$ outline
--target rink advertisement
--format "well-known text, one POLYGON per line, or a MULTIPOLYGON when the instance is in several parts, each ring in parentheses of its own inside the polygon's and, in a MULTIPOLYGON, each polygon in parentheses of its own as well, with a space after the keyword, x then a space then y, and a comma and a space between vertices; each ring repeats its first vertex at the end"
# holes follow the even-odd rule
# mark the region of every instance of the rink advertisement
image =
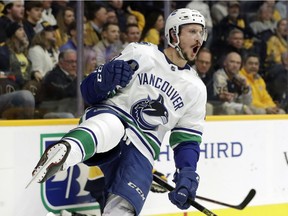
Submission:
MULTIPOLYGON (((95 203, 95 199, 91 196, 89 192, 84 190, 85 185, 88 174, 88 168, 83 164, 81 163, 77 165, 70 168, 66 171, 60 172, 55 175, 55 177, 51 178, 44 183, 46 184, 41 184, 41 197, 44 205, 46 209, 52 212, 57 212, 62 209, 67 209, 75 211, 81 211, 91 209, 99 209, 98 205, 95 203)), ((50 145, 58 141, 64 134, 55 134, 41 134, 41 144, 40 148, 41 153, 50 145)))
MULTIPOLYGON (((198 170, 201 179, 199 184, 198 195, 233 204, 239 204, 251 188, 256 189, 256 195, 249 205, 245 210, 235 210, 222 206, 199 200, 197 201, 219 215, 248 216, 267 215, 288 216, 288 210, 288 147, 287 143, 288 137, 286 130, 288 126, 288 117, 284 116, 275 118, 260 116, 254 118, 250 117, 211 118, 206 122, 198 170)), ((41 154, 47 146, 61 138, 63 134, 74 128, 78 120, 56 120, 40 121, 4 121, 0 122, 1 141, 0 146, 0 215, 11 216, 44 216, 50 211, 58 214, 63 208, 70 211, 100 215, 99 206, 88 192, 84 189, 88 174, 88 170, 85 165, 79 164, 59 173, 43 184, 33 183, 25 190, 25 186, 31 178, 31 173, 41 154)), ((150 193, 140 215, 204 215, 192 207, 185 211, 181 211, 171 204, 166 193, 161 194, 150 193)), ((167 142, 169 134, 167 135, 161 149, 159 160, 155 162, 155 168, 166 175, 170 184, 174 185, 172 181, 174 171, 173 154, 167 142)))

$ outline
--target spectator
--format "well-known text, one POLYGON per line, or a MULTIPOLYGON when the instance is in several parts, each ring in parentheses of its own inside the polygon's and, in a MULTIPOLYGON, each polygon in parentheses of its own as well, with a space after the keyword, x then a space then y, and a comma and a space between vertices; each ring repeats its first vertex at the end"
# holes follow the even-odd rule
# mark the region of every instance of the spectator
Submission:
POLYGON ((51 24, 52 26, 57 25, 57 21, 54 15, 51 7, 52 1, 53 0, 42 0, 42 1, 43 6, 42 17, 40 21, 41 22, 45 21, 51 24))
POLYGON ((213 106, 212 104, 215 100, 215 98, 213 90, 213 71, 211 71, 212 61, 212 54, 209 49, 205 48, 201 48, 203 49, 200 49, 195 60, 195 64, 192 66, 198 74, 201 79, 204 83, 206 87, 207 91, 207 96, 206 111, 206 115, 213 115, 213 106))
MULTIPOLYGON (((69 36, 69 38, 67 42, 61 46, 60 46, 59 50, 60 52, 66 49, 70 49, 77 50, 77 24, 74 20, 68 27, 67 32, 69 36)), ((83 30, 83 34, 86 35, 85 32, 86 32, 84 28, 83 30)), ((84 37, 85 39, 85 36, 84 37)))
MULTIPOLYGON (((61 52, 67 49, 72 49, 76 51, 77 49, 77 25, 76 21, 73 21, 68 27, 68 31, 69 39, 66 43, 59 48, 60 53, 61 52)), ((87 36, 85 25, 83 27, 83 35, 84 41, 87 36)), ((86 47, 84 43, 84 48, 88 47, 87 46, 86 47)))
POLYGON ((127 46, 129 43, 134 42, 138 42, 140 41, 141 33, 139 28, 137 24, 129 24, 126 26, 125 37, 125 43, 123 44, 123 48, 127 46))
POLYGON ((75 18, 74 9, 70 7, 66 7, 59 11, 59 12, 56 17, 58 29, 57 28, 58 33, 57 36, 59 36, 55 39, 57 39, 56 45, 57 44, 58 48, 67 42, 69 38, 69 34, 68 29, 69 31, 69 25, 75 21, 75 18))
MULTIPOLYGON (((35 78, 35 74, 32 70, 32 63, 27 57, 28 50, 29 46, 29 42, 25 32, 22 26, 16 22, 12 22, 14 23, 10 24, 7 30, 7 34, 8 38, 3 46, 0 47, 0 70, 5 71, 7 77, 10 81, 10 85, 14 86, 15 89, 29 90, 33 95, 35 99, 35 108, 40 103, 42 99, 41 92, 41 84, 35 78)), ((39 111, 35 110, 35 113, 39 111)))
POLYGON ((278 9, 277 7, 276 9, 276 1, 274 0, 264 0, 263 4, 266 4, 267 6, 272 8, 273 14, 272 16, 274 21, 277 22, 281 19, 281 15, 279 10, 278 9))
POLYGON ((109 10, 114 10, 116 14, 120 31, 121 33, 125 31, 126 19, 127 13, 125 9, 124 7, 123 9, 124 3, 123 5, 123 0, 109 0, 111 1, 107 1, 106 8, 109 10))
POLYGON ((58 56, 59 52, 57 47, 56 46, 55 29, 57 29, 57 26, 53 26, 48 23, 49 22, 44 21, 42 23, 41 21, 39 32, 34 37, 32 41, 31 47, 29 49, 28 54, 28 58, 31 60, 32 64, 32 70, 35 71, 35 77, 38 81, 42 79, 45 74, 49 71, 53 69, 53 68, 56 64, 58 60, 58 56))
POLYGON ((227 1, 215 1, 217 2, 213 2, 211 8, 211 15, 213 23, 213 26, 218 25, 222 19, 228 15, 227 1))
POLYGON ((226 114, 230 115, 239 114, 253 114, 249 107, 251 103, 252 99, 252 95, 251 90, 248 85, 244 77, 241 75, 239 73, 241 66, 241 57, 237 52, 232 52, 227 54, 223 64, 223 68, 216 71, 213 76, 213 85, 214 95, 217 96, 220 103, 220 105, 214 107, 214 114, 226 114))
POLYGON ((12 77, 15 81, 15 85, 20 89, 22 89, 26 83, 30 80, 32 75, 31 68, 31 63, 27 57, 29 42, 26 35, 22 25, 16 22, 12 22, 9 26, 6 33, 8 38, 6 41, 5 45, 0 47, 0 71, 6 72, 6 76, 12 77))
POLYGON ((245 57, 247 54, 251 49, 246 49, 244 46, 244 35, 243 31, 237 28, 233 28, 229 33, 224 46, 220 47, 219 48, 215 53, 213 53, 215 56, 214 60, 215 62, 214 68, 217 69, 223 64, 223 61, 227 54, 233 51, 238 53, 242 56, 240 57, 245 57))
MULTIPOLYGON (((17 91, 9 92, 2 94, 0 94, 0 102, 1 100, 0 107, 0 119, 31 119, 34 117, 34 113, 35 103, 34 98, 31 92, 26 90, 19 90, 17 91)), ((1 76, 0 79, 1 81, 1 76)))
POLYGON ((101 34, 103 26, 107 21, 107 10, 103 5, 93 2, 94 3, 87 4, 87 12, 86 17, 88 21, 85 25, 86 30, 87 32, 87 36, 84 41, 85 44, 92 47, 96 45, 102 38, 101 39, 101 34))
POLYGON ((215 57, 217 53, 217 50, 220 49, 226 45, 226 43, 228 36, 232 29, 238 28, 239 29, 243 32, 244 36, 244 43, 243 45, 245 49, 249 49, 252 48, 253 44, 253 39, 252 41, 253 34, 252 30, 251 30, 247 21, 241 14, 240 11, 240 3, 237 1, 229 1, 227 2, 228 6, 228 15, 222 19, 220 23, 217 25, 213 27, 213 41, 211 45, 211 50, 214 56, 215 57))
POLYGON ((257 17, 257 12, 260 7, 263 3, 263 1, 241 1, 241 10, 243 11, 243 15, 247 20, 249 23, 255 21, 257 17))
POLYGON ((84 46, 84 58, 83 56, 84 64, 84 77, 88 76, 90 73, 94 71, 97 65, 96 57, 96 53, 94 49, 91 48, 86 46, 85 48, 84 46))
POLYGON ((112 23, 118 24, 118 18, 116 14, 115 10, 111 9, 108 9, 107 12, 107 22, 112 23))
POLYGON ((22 21, 24 17, 24 5, 23 1, 19 0, 13 0, 9 1, 5 1, 4 4, 3 14, 5 14, 1 17, 0 18, 0 43, 5 42, 6 40, 6 30, 9 24, 13 22, 23 23, 22 22, 22 21))
POLYGON ((275 5, 275 8, 278 10, 281 17, 281 19, 283 19, 287 17, 287 5, 286 7, 287 1, 285 0, 278 0, 275 5))
POLYGON ((277 24, 277 26, 275 32, 268 40, 266 44, 267 44, 267 54, 265 63, 268 65, 281 64, 282 62, 282 56, 286 53, 288 52, 288 45, 287 41, 288 33, 288 23, 286 17, 285 19, 281 19, 277 24))
POLYGON ((76 69, 77 71, 77 55, 75 50, 65 50, 59 54, 59 61, 55 68, 54 68, 45 75, 42 82, 43 88, 42 87, 43 95, 43 101, 41 105, 40 103, 40 108, 52 113, 57 112, 61 112, 59 113, 65 112, 71 113, 69 117, 75 116, 77 109, 76 104, 77 86, 77 80, 76 78, 77 74, 76 69))
MULTIPOLYGON (((133 11, 129 5, 127 8, 128 13, 126 19, 126 25, 133 24, 137 24, 140 31, 141 32, 143 31, 145 24, 146 23, 144 15, 141 12, 134 10, 133 11)), ((125 29, 127 30, 126 26, 125 29)))
POLYGON ((270 35, 274 32, 276 24, 276 23, 273 19, 273 10, 270 6, 266 4, 262 4, 260 8, 258 9, 257 14, 257 20, 254 21, 250 23, 250 28, 252 29, 253 33, 259 37, 260 37, 260 40, 263 39, 263 33, 267 34, 268 32, 270 35))
POLYGON ((250 106, 251 109, 254 114, 285 114, 285 111, 276 106, 266 89, 266 84, 263 78, 258 74, 260 61, 258 55, 254 54, 251 54, 247 56, 248 57, 244 60, 244 64, 243 67, 240 71, 240 74, 244 76, 252 91, 252 102, 250 106))
POLYGON ((97 65, 100 65, 105 63, 109 61, 116 56, 119 55, 123 48, 120 39, 120 33, 119 26, 116 24, 112 23, 108 23, 103 26, 102 36, 102 40, 99 41, 96 46, 92 48, 96 51, 96 57, 97 65))
POLYGON ((42 2, 40 1, 25 1, 25 17, 23 22, 23 26, 26 34, 31 45, 32 40, 36 33, 36 31, 35 31, 37 23, 41 20, 43 8, 42 6, 42 2))
POLYGON ((163 44, 161 44, 161 31, 163 30, 165 22, 162 13, 158 11, 154 11, 150 13, 149 13, 146 20, 146 23, 141 36, 141 41, 148 42, 152 43, 156 45, 162 45, 163 47, 163 44))
POLYGON ((265 74, 264 78, 266 83, 267 89, 269 93, 275 102, 277 104, 288 112, 288 88, 287 90, 288 82, 288 65, 287 67, 288 59, 288 54, 287 52, 283 54, 282 59, 282 64, 275 64, 271 67, 268 68, 265 74))
MULTIPOLYGON (((60 0, 54 1, 56 0, 52 0, 51 9, 52 9, 52 13, 54 16, 56 18, 59 12, 63 10, 64 8, 69 7, 74 8, 75 11, 76 9, 77 1, 60 0)), ((57 22, 57 19, 56 20, 57 22)))

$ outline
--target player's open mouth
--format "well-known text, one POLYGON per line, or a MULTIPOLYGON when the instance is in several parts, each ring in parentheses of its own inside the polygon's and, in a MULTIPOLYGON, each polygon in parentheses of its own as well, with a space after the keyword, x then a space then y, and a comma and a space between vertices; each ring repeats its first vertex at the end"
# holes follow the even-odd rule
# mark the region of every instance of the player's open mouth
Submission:
POLYGON ((193 54, 196 54, 200 48, 201 47, 197 45, 193 47, 192 46, 193 54))

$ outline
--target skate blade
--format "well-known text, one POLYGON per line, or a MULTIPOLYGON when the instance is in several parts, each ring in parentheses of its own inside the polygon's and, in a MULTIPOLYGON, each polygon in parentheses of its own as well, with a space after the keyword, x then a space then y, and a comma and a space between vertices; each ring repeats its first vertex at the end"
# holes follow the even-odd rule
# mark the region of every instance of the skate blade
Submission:
MULTIPOLYGON (((32 177, 28 183, 25 188, 26 189, 32 184, 30 183, 37 181, 35 180, 39 178, 36 178, 40 175, 45 167, 46 166, 42 166, 36 173, 33 177, 32 175, 32 177)), ((61 147, 63 148, 58 149, 56 153, 49 159, 48 160, 46 163, 48 164, 57 156, 58 156, 57 154, 65 147, 61 147)))

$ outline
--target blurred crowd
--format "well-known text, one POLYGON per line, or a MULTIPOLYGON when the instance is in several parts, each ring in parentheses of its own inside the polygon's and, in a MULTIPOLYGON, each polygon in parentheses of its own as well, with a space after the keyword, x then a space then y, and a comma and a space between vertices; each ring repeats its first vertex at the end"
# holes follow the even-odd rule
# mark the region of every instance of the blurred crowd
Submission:
MULTIPOLYGON (((198 10, 205 16, 208 33, 208 38, 194 61, 188 63, 197 71, 207 88, 207 115, 268 114, 285 114, 288 110, 288 48, 287 1, 283 0, 245 1, 213 1, 193 0, 191 1, 170 1, 171 10, 184 7, 198 10)), ((77 1, 59 0, 26 1, 20 0, 2 0, 0 4, 0 119, 72 118, 77 117, 77 36, 76 11, 77 1)), ((128 43, 135 42, 150 42, 158 45, 160 50, 165 47, 164 32, 165 21, 164 12, 164 1, 124 1, 120 0, 104 1, 84 1, 84 17, 80 17, 83 21, 83 55, 84 67, 82 73, 83 77, 87 76, 99 65, 103 64, 119 54, 128 43)))

